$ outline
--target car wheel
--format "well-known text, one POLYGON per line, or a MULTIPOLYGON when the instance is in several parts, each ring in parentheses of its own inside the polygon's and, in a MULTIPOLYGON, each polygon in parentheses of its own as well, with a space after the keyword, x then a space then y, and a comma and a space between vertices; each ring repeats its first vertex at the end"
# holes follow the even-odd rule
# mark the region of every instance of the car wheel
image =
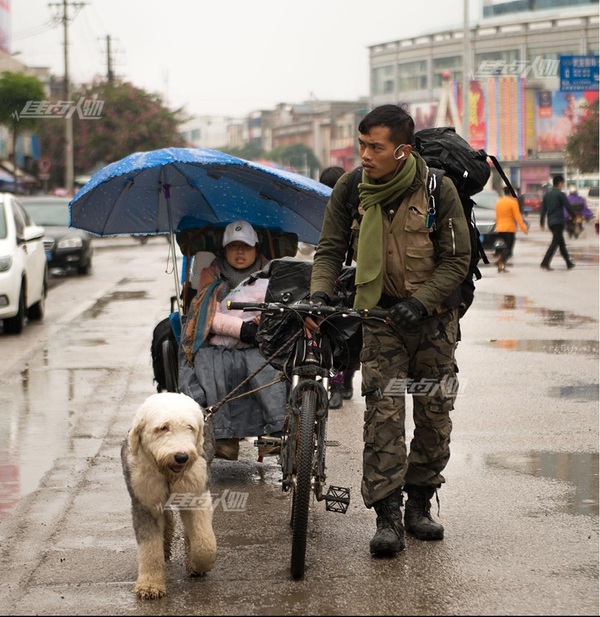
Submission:
POLYGON ((78 274, 82 275, 86 275, 89 274, 91 267, 91 260, 84 265, 78 267, 78 274))
POLYGON ((8 334, 20 334, 22 331, 25 323, 26 311, 26 304, 25 287, 22 285, 19 296, 19 305, 17 314, 11 318, 4 319, 4 332, 8 334))
POLYGON ((45 306, 47 294, 47 284, 46 279, 44 281, 42 293, 40 300, 36 303, 31 306, 28 311, 28 318, 34 321, 42 321, 44 317, 45 313, 45 306))

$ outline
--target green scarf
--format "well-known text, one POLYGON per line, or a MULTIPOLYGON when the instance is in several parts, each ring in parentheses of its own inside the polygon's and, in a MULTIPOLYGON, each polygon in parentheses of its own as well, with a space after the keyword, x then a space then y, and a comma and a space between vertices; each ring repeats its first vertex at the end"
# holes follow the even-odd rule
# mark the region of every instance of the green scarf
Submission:
POLYGON ((358 186, 361 206, 365 212, 360 227, 355 278, 357 289, 354 305, 355 309, 373 308, 379 300, 382 292, 383 272, 382 238, 383 232, 383 224, 381 204, 398 200, 412 184, 416 171, 416 159, 410 154, 401 172, 385 184, 372 184, 363 170, 362 182, 358 186))

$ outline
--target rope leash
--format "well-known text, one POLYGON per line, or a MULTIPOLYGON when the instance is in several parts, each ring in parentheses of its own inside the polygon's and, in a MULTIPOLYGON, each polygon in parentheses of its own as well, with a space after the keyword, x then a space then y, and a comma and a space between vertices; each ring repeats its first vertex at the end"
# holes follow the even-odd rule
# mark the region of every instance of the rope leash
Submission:
POLYGON ((220 401, 206 408, 204 414, 205 420, 210 419, 215 413, 219 411, 222 406, 230 401, 238 399, 275 384, 286 380, 285 376, 282 372, 279 380, 258 387, 252 390, 236 396, 236 393, 248 382, 264 368, 269 364, 271 360, 288 347, 304 332, 300 330, 286 341, 270 356, 265 361, 259 368, 241 382, 228 394, 220 401))

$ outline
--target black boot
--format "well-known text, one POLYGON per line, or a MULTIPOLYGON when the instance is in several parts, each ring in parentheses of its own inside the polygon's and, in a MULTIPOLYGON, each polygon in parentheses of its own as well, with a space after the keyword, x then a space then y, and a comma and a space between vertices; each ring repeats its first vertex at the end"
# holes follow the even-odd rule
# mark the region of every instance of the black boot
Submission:
POLYGON ((404 489, 408 495, 408 499, 406 503, 404 521, 406 531, 421 540, 441 540, 444 536, 444 530, 443 526, 432 519, 430 512, 430 501, 435 492, 435 488, 430 486, 424 486, 406 485, 404 489))
POLYGON ((377 530, 370 542, 370 552, 375 556, 393 556, 405 548, 404 535, 404 529, 402 523, 402 515, 401 511, 402 501, 402 492, 399 490, 391 495, 377 502, 373 506, 377 514, 377 530))
POLYGON ((330 388, 329 409, 337 409, 341 408, 343 404, 342 391, 342 384, 331 384, 330 388))
POLYGON ((342 395, 344 400, 352 399, 353 395, 353 384, 354 370, 350 371, 345 371, 343 377, 343 386, 342 395))

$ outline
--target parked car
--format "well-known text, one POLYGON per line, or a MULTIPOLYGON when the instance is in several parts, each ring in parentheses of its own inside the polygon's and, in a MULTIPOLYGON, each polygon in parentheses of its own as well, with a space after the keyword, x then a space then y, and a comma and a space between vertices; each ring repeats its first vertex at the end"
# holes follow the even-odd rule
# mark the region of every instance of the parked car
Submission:
POLYGON ((71 269, 75 268, 79 274, 88 274, 92 266, 93 249, 92 244, 92 235, 85 231, 69 227, 68 197, 42 196, 19 197, 20 202, 37 224, 44 226, 46 233, 44 244, 49 268, 71 269))
POLYGON ((542 195, 537 193, 523 193, 522 197, 523 199, 523 213, 525 214, 534 212, 535 213, 539 213, 541 210, 542 199, 542 195))
POLYGON ((485 250, 495 252, 497 249, 498 235, 496 231, 496 220, 495 207, 499 197, 498 193, 495 190, 485 189, 471 197, 476 204, 473 209, 476 224, 480 234, 480 240, 485 250))
POLYGON ((34 320, 42 320, 45 312, 45 304, 47 293, 48 271, 43 242, 44 228, 35 224, 13 195, 9 193, 0 193, 0 318, 3 322, 4 333, 21 334, 27 318, 34 320))
POLYGON ((586 200, 587 205, 594 215, 598 212, 600 203, 600 188, 597 186, 592 186, 584 192, 584 196, 586 200))

